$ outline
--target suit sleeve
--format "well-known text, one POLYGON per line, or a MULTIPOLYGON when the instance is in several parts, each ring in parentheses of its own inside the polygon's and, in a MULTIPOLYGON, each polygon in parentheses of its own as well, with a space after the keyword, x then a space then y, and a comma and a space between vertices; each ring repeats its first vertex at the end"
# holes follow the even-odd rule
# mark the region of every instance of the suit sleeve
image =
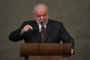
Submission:
POLYGON ((72 48, 74 48, 74 44, 75 44, 73 39, 70 35, 66 30, 63 24, 64 23, 61 23, 61 27, 60 34, 60 39, 61 39, 63 43, 71 43, 72 44, 72 48))
POLYGON ((23 39, 23 34, 21 34, 21 32, 22 28, 26 25, 25 21, 21 26, 21 27, 10 33, 9 38, 10 40, 15 42, 23 39))

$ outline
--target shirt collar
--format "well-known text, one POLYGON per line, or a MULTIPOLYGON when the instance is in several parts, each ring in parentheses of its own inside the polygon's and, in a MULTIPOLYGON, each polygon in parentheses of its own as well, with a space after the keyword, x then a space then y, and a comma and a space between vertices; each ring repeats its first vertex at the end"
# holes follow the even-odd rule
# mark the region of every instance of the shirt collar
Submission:
MULTIPOLYGON (((42 27, 41 23, 37 23, 39 27, 39 32, 41 32, 41 27, 42 27)), ((46 30, 46 24, 43 24, 43 25, 46 30)))

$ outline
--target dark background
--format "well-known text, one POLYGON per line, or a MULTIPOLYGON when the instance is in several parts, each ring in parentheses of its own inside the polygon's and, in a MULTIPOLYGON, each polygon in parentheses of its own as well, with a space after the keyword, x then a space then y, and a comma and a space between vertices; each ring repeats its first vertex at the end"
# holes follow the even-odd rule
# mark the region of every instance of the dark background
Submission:
POLYGON ((38 3, 43 3, 47 5, 49 9, 49 16, 52 20, 53 19, 63 22, 65 27, 66 27, 67 30, 71 35, 74 39, 75 41, 75 51, 76 49, 75 55, 71 57, 65 58, 65 60, 90 60, 90 26, 89 28, 90 24, 90 0, 0 0, 0 60, 23 60, 23 58, 20 58, 19 55, 19 48, 21 43, 23 43, 23 41, 15 42, 10 41, 8 38, 9 34, 14 30, 18 28, 22 23, 22 22, 26 20, 33 19, 32 12, 33 5, 34 6, 38 3))

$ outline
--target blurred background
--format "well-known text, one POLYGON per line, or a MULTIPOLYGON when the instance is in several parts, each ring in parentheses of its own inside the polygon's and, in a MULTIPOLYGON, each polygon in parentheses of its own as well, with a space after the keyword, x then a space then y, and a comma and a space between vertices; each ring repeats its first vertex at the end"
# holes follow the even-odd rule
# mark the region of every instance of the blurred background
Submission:
POLYGON ((15 42, 10 41, 8 38, 9 34, 16 29, 20 27, 20 26, 23 22, 24 21, 30 20, 33 19, 32 12, 33 7, 37 4, 39 3, 43 3, 47 5, 49 9, 49 18, 63 22, 64 25, 67 30, 74 39, 75 41, 75 55, 67 58, 63 58, 66 60, 90 60, 90 0, 0 0, 0 60, 24 60, 24 58, 19 57, 19 48, 21 43, 23 43, 23 41, 15 42))

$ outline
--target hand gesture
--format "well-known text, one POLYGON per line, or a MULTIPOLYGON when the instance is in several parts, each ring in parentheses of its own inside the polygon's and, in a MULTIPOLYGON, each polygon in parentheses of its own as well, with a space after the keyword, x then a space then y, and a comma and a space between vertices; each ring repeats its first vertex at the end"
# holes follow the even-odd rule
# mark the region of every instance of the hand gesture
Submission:
POLYGON ((32 26, 27 24, 27 25, 23 27, 22 32, 28 32, 29 30, 33 30, 32 26))

